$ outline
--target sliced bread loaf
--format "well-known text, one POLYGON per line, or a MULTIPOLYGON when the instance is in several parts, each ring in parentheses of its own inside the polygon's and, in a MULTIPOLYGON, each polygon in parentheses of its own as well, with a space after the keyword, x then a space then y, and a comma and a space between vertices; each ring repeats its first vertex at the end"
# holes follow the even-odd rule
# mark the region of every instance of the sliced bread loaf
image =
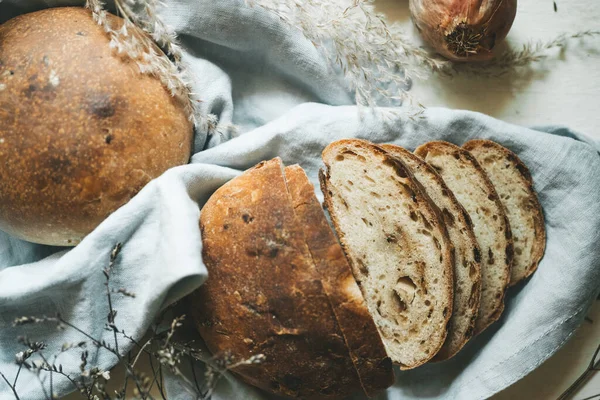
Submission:
POLYGON ((438 361, 447 359, 456 354, 473 335, 475 321, 478 314, 481 292, 481 282, 480 267, 481 253, 474 234, 470 217, 443 180, 432 167, 420 158, 404 148, 394 145, 382 145, 381 147, 392 155, 398 158, 408 166, 415 177, 421 184, 424 190, 441 212, 454 252, 454 295, 453 312, 448 329, 448 335, 444 344, 433 360, 438 361))
POLYGON ((208 280, 193 294, 190 306, 196 325, 208 348, 217 357, 227 352, 238 362, 262 353, 266 357, 261 364, 242 364, 232 370, 244 381, 272 393, 288 397, 338 399, 362 390, 358 376, 329 300, 323 288, 320 273, 315 266, 305 240, 304 230, 295 213, 291 196, 287 189, 281 159, 275 159, 259 164, 221 187, 210 198, 201 211, 200 224, 203 243, 203 260, 209 272, 208 280))
POLYGON ((404 369, 417 367, 432 358, 442 346, 446 337, 448 321, 452 311, 453 279, 451 246, 443 225, 432 203, 408 169, 402 162, 371 143, 360 140, 342 140, 330 144, 322 154, 325 166, 320 175, 326 205, 359 285, 392 361, 404 369))
POLYGON ((504 308, 504 295, 509 282, 513 255, 513 247, 510 226, 503 207, 493 185, 485 172, 469 152, 448 142, 437 141, 427 143, 417 148, 414 153, 421 157, 435 169, 455 195, 458 200, 467 211, 472 221, 475 235, 481 250, 481 264, 482 288, 479 312, 475 325, 475 334, 481 332, 499 318, 504 308))
POLYGON ((463 148, 470 152, 484 169, 493 183, 502 203, 505 207, 512 233, 514 245, 514 261, 511 274, 511 285, 515 284, 529 276, 535 271, 543 255, 545 248, 545 230, 543 212, 533 187, 533 182, 529 171, 523 162, 510 150, 494 142, 487 140, 473 140, 464 144, 463 148))
POLYGON ((350 350, 350 354, 365 393, 370 396, 393 384, 394 377, 391 363, 373 319, 368 310, 363 297, 340 245, 327 221, 323 210, 314 192, 314 188, 302 168, 297 165, 284 168, 288 187, 291 194, 293 205, 299 224, 303 229, 308 247, 315 265, 320 273, 324 290, 328 297, 340 329, 350 350))

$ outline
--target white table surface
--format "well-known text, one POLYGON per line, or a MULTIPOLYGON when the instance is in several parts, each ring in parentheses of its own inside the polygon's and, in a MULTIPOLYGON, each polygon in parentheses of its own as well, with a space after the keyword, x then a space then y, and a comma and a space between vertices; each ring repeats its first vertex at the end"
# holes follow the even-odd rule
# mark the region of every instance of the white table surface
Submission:
MULTIPOLYGON (((509 75, 498 79, 463 77, 448 79, 434 76, 426 81, 415 81, 411 91, 413 96, 426 106, 440 106, 457 109, 466 109, 481 112, 505 121, 526 126, 561 124, 600 140, 600 35, 583 41, 573 40, 562 54, 556 51, 547 53, 551 56, 544 61, 533 65, 521 80, 509 75)), ((525 378, 494 397, 493 400, 545 400, 556 399, 585 369, 596 347, 600 342, 600 301, 596 301, 589 314, 594 323, 585 322, 561 350, 525 378)), ((573 32, 590 29, 600 30, 600 2, 596 0, 556 0, 558 12, 554 12, 553 0, 519 0, 516 20, 507 38, 508 45, 518 47, 524 43, 540 40, 549 41, 564 32, 573 32)), ((400 22, 413 37, 419 36, 411 23, 408 8, 408 0, 375 0, 377 9, 387 15, 390 20, 400 22)), ((597 372, 575 396, 574 400, 582 399, 600 393, 600 372, 597 372)))
MULTIPOLYGON (((527 126, 561 124, 600 139, 600 36, 583 42, 573 41, 567 51, 560 55, 550 51, 551 58, 537 64, 521 80, 508 76, 498 79, 459 77, 450 80, 434 77, 426 81, 415 81, 411 94, 425 106, 442 106, 450 108, 478 111, 509 122, 527 126)), ((522 380, 495 396, 492 400, 547 400, 557 398, 586 367, 595 348, 600 342, 600 301, 596 301, 588 316, 594 323, 585 322, 562 349, 537 369, 522 380)), ((558 12, 554 13, 552 0, 520 0, 518 8, 517 17, 508 38, 508 43, 515 46, 533 40, 549 40, 561 33, 587 29, 600 29, 600 3, 596 0, 557 0, 558 12)), ((417 35, 410 21, 408 10, 408 0, 375 0, 378 10, 387 14, 390 20, 401 22, 412 35, 417 35)), ((577 400, 600 393, 600 373, 596 373, 573 398, 577 400)), ((122 369, 118 367, 113 376, 122 376, 122 369)), ((74 394, 66 399, 80 398, 74 394)))
MULTIPOLYGON (((412 94, 426 106, 442 106, 450 108, 478 111, 512 123, 528 126, 536 125, 561 124, 600 139, 600 35, 583 41, 575 40, 571 41, 567 50, 561 54, 557 51, 551 51, 548 59, 534 65, 521 79, 510 75, 497 79, 490 79, 467 77, 458 77, 451 79, 435 77, 426 81, 415 81, 412 94)), ((591 29, 600 30, 600 2, 596 0, 556 0, 558 12, 554 12, 552 0, 519 0, 516 20, 507 38, 508 44, 517 48, 524 43, 541 40, 547 42, 564 32, 574 32, 591 29)), ((418 35, 410 20, 407 0, 375 0, 378 10, 386 14, 390 20, 402 23, 413 38, 418 35)))

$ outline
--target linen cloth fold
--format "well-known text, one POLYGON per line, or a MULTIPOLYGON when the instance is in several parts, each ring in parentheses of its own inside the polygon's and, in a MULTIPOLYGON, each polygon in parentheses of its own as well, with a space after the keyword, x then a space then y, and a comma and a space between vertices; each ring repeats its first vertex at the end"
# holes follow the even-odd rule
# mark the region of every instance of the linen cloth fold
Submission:
MULTIPOLYGON (((215 115, 219 123, 214 131, 198 129, 191 164, 171 169, 147 185, 138 195, 108 218, 75 248, 67 249, 27 243, 0 232, 0 371, 10 379, 16 375, 15 354, 25 349, 16 339, 21 335, 47 343, 49 354, 59 351, 64 342, 79 342, 83 336, 72 329, 58 330, 50 323, 12 327, 14 319, 23 316, 60 315, 99 339, 112 340, 112 332, 103 329, 107 313, 103 269, 107 266, 111 249, 118 241, 124 245, 111 274, 110 288, 125 288, 137 297, 113 296, 117 326, 139 340, 159 311, 197 288, 208 277, 202 261, 198 220, 201 206, 218 187, 260 161, 280 155, 287 165, 298 163, 305 169, 322 201, 317 178, 322 148, 334 140, 356 136, 379 143, 395 143, 411 149, 429 140, 446 140, 460 145, 471 138, 486 138, 497 141, 517 153, 531 171, 546 220, 548 248, 536 274, 508 291, 504 316, 451 360, 397 373, 397 382, 380 399, 477 399, 489 397, 525 376, 560 348, 578 326, 600 287, 600 143, 563 127, 523 128, 472 112, 432 108, 415 117, 403 108, 360 109, 352 105, 352 95, 319 51, 300 32, 261 9, 248 7, 242 0, 170 0, 160 14, 179 33, 194 80, 194 91, 202 96, 201 112, 215 115)), ((270 397, 227 374, 216 388, 214 399, 266 399, 270 397)), ((61 0, 5 0, 0 3, 0 21, 39 8, 72 4, 61 0)), ((43 389, 36 376, 24 371, 17 386, 21 400, 45 398, 43 389)), ((166 376, 168 399, 192 399, 192 391, 176 377, 166 376)), ((89 363, 108 371, 116 362, 116 357, 89 347, 89 363)), ((56 359, 68 373, 79 373, 80 353, 67 350, 56 359)), ((66 380, 55 377, 54 390, 59 396, 74 390, 66 380)), ((0 400, 15 398, 7 385, 0 379, 0 400)), ((128 351, 130 344, 122 339, 119 350, 128 351)))

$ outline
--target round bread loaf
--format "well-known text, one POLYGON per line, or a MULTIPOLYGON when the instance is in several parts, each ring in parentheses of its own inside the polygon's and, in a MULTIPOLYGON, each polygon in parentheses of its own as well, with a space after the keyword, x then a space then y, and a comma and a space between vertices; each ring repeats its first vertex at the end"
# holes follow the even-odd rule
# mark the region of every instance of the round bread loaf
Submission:
MULTIPOLYGON (((187 163, 191 152, 193 127, 181 104, 169 94, 158 79, 141 73, 135 63, 116 54, 109 46, 110 38, 103 28, 94 22, 89 11, 82 8, 55 8, 18 16, 0 26, 0 229, 25 240, 50 245, 75 245, 111 213, 131 199, 144 185, 171 167, 187 163)), ((123 21, 113 15, 107 15, 114 27, 123 21)))

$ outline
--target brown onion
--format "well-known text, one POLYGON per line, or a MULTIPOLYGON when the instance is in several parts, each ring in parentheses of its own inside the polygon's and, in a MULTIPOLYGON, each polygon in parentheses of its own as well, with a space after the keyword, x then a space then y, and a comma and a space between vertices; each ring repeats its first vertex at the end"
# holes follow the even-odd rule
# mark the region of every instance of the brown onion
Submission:
POLYGON ((517 0, 410 0, 409 5, 412 19, 426 42, 430 45, 441 55, 453 61, 486 61, 493 57, 492 51, 495 45, 505 38, 511 27, 516 14, 517 0))

